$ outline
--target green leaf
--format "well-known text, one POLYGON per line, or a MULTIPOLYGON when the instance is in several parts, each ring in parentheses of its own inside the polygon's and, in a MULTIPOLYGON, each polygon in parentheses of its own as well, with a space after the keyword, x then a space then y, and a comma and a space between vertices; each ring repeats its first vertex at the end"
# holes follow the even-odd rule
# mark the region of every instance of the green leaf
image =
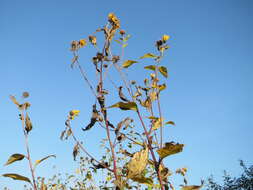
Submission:
POLYGON ((177 153, 182 152, 184 145, 185 144, 181 144, 177 143, 176 144, 173 142, 167 142, 169 143, 165 143, 165 146, 157 150, 157 152, 159 155, 161 159, 162 159, 170 155, 176 154, 177 153))
POLYGON ((124 44, 123 43, 122 48, 124 48, 129 44, 124 44))
POLYGON ((155 65, 151 65, 144 67, 146 69, 155 71, 156 67, 155 65))
POLYGON ((56 157, 56 155, 49 155, 39 160, 36 160, 34 166, 34 168, 42 162, 47 159, 51 157, 57 158, 56 157))
POLYGON ((5 165, 5 166, 10 164, 14 162, 22 160, 25 156, 22 154, 14 154, 12 155, 11 155, 5 165))
POLYGON ((140 183, 145 184, 149 186, 152 186, 153 185, 153 181, 152 178, 146 178, 145 176, 139 175, 141 176, 137 176, 133 178, 131 178, 132 180, 140 183))
POLYGON ((157 58, 157 56, 151 53, 148 53, 140 57, 140 59, 147 58, 157 58))
POLYGON ((120 108, 122 110, 130 110, 137 111, 137 104, 134 102, 129 102, 125 103, 123 102, 119 102, 109 107, 110 108, 120 108))
POLYGON ((14 180, 18 180, 25 181, 31 183, 30 179, 21 175, 12 173, 8 173, 10 174, 3 174, 4 177, 8 177, 13 179, 14 180))
POLYGON ((128 40, 131 36, 129 33, 124 39, 123 42, 127 42, 128 40))
POLYGON ((164 124, 167 124, 174 125, 175 127, 175 122, 171 121, 169 121, 164 124))
POLYGON ((120 44, 121 44, 123 43, 118 40, 113 40, 116 42, 120 44))
POLYGON ((161 66, 158 68, 160 72, 163 76, 167 78, 168 77, 167 68, 163 66, 161 66))
POLYGON ((133 64, 135 63, 139 63, 136 61, 132 60, 128 60, 124 62, 122 66, 123 68, 127 68, 133 64))

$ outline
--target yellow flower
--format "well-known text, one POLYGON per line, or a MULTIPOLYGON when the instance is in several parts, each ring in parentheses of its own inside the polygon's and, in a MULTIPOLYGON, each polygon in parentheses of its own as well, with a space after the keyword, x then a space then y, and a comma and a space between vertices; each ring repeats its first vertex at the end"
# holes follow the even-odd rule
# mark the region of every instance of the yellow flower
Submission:
POLYGON ((85 39, 81 39, 79 42, 80 47, 84 47, 87 43, 85 39))
POLYGON ((110 20, 114 17, 115 17, 114 13, 109 13, 108 16, 108 20, 110 20))
POLYGON ((163 35, 162 40, 162 41, 167 42, 165 41, 169 40, 170 36, 168 35, 163 35))
POLYGON ((71 110, 69 113, 70 118, 72 121, 75 117, 76 115, 77 117, 80 111, 78 110, 71 110))

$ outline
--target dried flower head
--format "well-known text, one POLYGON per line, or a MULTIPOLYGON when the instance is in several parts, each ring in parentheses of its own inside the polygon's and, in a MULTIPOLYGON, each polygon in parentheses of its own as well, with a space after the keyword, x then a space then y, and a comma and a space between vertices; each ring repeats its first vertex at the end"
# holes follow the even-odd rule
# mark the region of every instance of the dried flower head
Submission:
POLYGON ((28 98, 29 97, 29 93, 27 92, 23 92, 22 97, 24 98, 28 98))

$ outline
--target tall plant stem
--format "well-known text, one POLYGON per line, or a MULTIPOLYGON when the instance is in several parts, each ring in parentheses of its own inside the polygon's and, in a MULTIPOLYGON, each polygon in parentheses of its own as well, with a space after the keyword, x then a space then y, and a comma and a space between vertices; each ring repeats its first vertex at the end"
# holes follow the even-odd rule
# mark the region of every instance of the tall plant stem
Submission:
POLYGON ((34 189, 35 190, 37 190, 37 187, 35 177, 35 173, 33 168, 31 159, 29 146, 28 139, 28 135, 25 129, 25 123, 24 118, 25 120, 24 115, 24 111, 22 110, 21 112, 22 126, 24 134, 25 139, 25 143, 27 155, 26 158, 28 159, 30 170, 32 177, 32 185, 34 189))
POLYGON ((148 145, 148 147, 150 151, 152 158, 153 159, 156 171, 159 181, 159 182, 161 186, 161 190, 164 190, 164 188, 162 180, 159 169, 159 164, 156 159, 152 146, 152 142, 149 135, 146 127, 144 123, 141 115, 138 109, 137 112, 137 113, 143 127, 144 131, 145 134, 147 139, 148 145))

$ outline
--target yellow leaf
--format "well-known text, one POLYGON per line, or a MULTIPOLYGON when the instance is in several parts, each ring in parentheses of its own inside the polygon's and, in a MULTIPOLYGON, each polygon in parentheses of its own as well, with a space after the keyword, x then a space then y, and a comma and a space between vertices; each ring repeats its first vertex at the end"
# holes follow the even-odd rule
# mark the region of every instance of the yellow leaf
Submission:
POLYGON ((11 155, 5 165, 8 165, 14 162, 22 160, 25 156, 22 154, 15 154, 11 155))
POLYGON ((156 120, 155 121, 153 125, 152 130, 156 130, 160 128, 162 125, 163 118, 159 118, 156 120))
POLYGON ((14 180, 18 180, 25 181, 31 183, 30 179, 21 175, 12 173, 8 173, 10 174, 3 174, 4 177, 8 177, 14 179, 14 180))
POLYGON ((57 158, 56 157, 55 155, 49 155, 39 160, 36 160, 34 166, 34 168, 39 164, 45 160, 51 157, 57 158))
POLYGON ((144 67, 146 69, 155 71, 156 67, 155 65, 151 65, 144 67))
POLYGON ((154 91, 150 93, 150 97, 151 101, 155 101, 157 98, 157 93, 154 91))
POLYGON ((122 110, 130 110, 137 111, 137 104, 134 102, 129 102, 125 103, 123 102, 119 102, 109 107, 110 108, 120 108, 122 110))
POLYGON ((164 124, 167 124, 174 125, 175 127, 175 123, 173 121, 169 121, 164 124))
POLYGON ((135 63, 139 63, 136 61, 132 60, 128 60, 124 62, 122 66, 123 68, 127 68, 133 64, 135 63))
POLYGON ((161 66, 158 68, 160 72, 163 76, 167 78, 168 77, 167 68, 163 66, 161 66))
POLYGON ((181 144, 177 143, 176 144, 173 142, 167 142, 169 143, 165 143, 165 146, 157 150, 157 152, 162 159, 170 155, 175 154, 181 152, 182 152, 184 145, 185 144, 181 144))
POLYGON ((136 177, 140 176, 140 175, 144 170, 145 169, 148 162, 148 149, 146 146, 146 148, 138 152, 134 153, 134 154, 131 160, 126 164, 127 172, 127 178, 132 179, 136 177))
POLYGON ((159 91, 161 91, 165 89, 166 89, 166 84, 161 84, 163 85, 159 85, 157 86, 159 91))
POLYGON ((139 58, 139 59, 148 58, 156 58, 157 56, 151 53, 148 53, 144 55, 139 58))

